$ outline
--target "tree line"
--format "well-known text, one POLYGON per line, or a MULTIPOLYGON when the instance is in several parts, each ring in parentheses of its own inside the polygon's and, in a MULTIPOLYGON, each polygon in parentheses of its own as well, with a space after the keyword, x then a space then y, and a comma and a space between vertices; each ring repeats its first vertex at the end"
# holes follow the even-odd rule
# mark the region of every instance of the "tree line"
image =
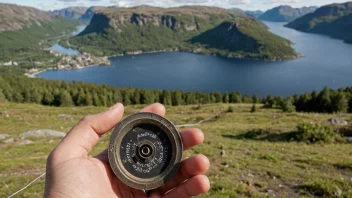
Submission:
POLYGON ((144 104, 149 104, 157 102, 167 105, 173 105, 171 106, 198 104, 221 103, 259 103, 261 99, 257 95, 252 96, 242 95, 236 92, 222 94, 221 92, 208 93, 194 92, 185 92, 178 90, 173 91, 163 90, 147 90, 135 88, 122 88, 112 87, 108 85, 103 85, 79 82, 71 82, 50 80, 38 79, 31 79, 23 76, 13 75, 0 76, 0 98, 11 102, 22 103, 33 103, 54 106, 111 106, 119 101, 125 105, 144 104))
POLYGON ((19 103, 32 103, 53 106, 111 106, 119 101, 125 105, 145 104, 149 104, 157 102, 167 105, 177 106, 182 105, 207 104, 214 103, 248 103, 252 104, 261 103, 267 108, 279 108, 286 112, 292 112, 296 111, 303 112, 321 112, 325 113, 342 112, 352 112, 352 87, 342 88, 337 90, 333 90, 326 87, 320 92, 314 91, 311 93, 297 94, 286 98, 269 94, 267 97, 263 98, 256 95, 250 96, 242 94, 238 92, 223 93, 219 92, 208 93, 198 92, 185 92, 178 90, 173 91, 163 90, 149 90, 127 87, 129 88, 118 88, 107 85, 103 85, 79 82, 71 82, 28 78, 24 76, 14 75, 0 75, 0 101, 7 101, 19 103))

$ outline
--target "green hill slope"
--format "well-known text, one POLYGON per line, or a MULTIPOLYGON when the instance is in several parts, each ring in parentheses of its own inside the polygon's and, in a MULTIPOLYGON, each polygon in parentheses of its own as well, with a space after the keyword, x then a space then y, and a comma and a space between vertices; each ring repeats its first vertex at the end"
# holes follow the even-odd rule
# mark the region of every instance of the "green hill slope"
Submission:
POLYGON ((295 29, 301 31, 322 34, 326 35, 345 40, 347 42, 352 42, 352 2, 341 4, 333 4, 321 7, 315 12, 302 17, 286 25, 287 27, 295 29))
POLYGON ((44 52, 43 49, 48 47, 56 42, 58 38, 64 35, 64 32, 72 32, 77 25, 73 22, 61 17, 52 15, 46 12, 37 10, 33 8, 24 7, 15 5, 0 4, 0 10, 7 10, 0 14, 7 16, 0 19, 0 62, 11 61, 23 61, 27 64, 31 64, 36 61, 41 61, 51 56, 48 52, 44 52))
MULTIPOLYGON (((257 21, 244 17, 238 17, 232 12, 224 9, 212 7, 186 7, 172 8, 166 9, 143 6, 134 8, 100 9, 99 13, 95 14, 88 27, 79 35, 70 39, 69 42, 71 46, 75 46, 81 50, 97 55, 113 55, 134 52, 143 52, 173 50, 178 49, 184 51, 191 51, 204 54, 213 54, 225 56, 254 58, 275 60, 296 58, 298 54, 289 46, 287 41, 275 36, 266 29, 264 25, 257 21), (219 26, 222 22, 239 23, 244 27, 247 27, 248 31, 242 31, 243 34, 259 39, 262 33, 271 38, 270 40, 274 42, 267 46, 268 42, 264 42, 258 41, 258 49, 254 50, 250 54, 244 49, 234 47, 223 50, 221 46, 211 46, 217 50, 210 50, 202 45, 195 44, 192 40, 203 33, 219 26), (284 53, 277 53, 283 45, 292 49, 290 50, 284 50, 284 53)), ((223 38, 224 40, 229 39, 234 39, 236 35, 226 35, 234 38, 223 38)), ((242 46, 242 44, 236 43, 235 45, 242 46)))
MULTIPOLYGON (((340 193, 342 197, 352 197, 351 187, 352 163, 351 156, 352 144, 308 144, 300 142, 289 141, 290 134, 296 130, 297 123, 306 122, 319 123, 329 125, 327 120, 337 115, 322 114, 284 113, 279 111, 257 107, 257 112, 250 113, 251 104, 238 104, 233 106, 233 113, 223 113, 215 119, 205 122, 198 126, 205 133, 205 141, 201 144, 184 152, 184 158, 199 154, 205 154, 210 160, 210 170, 205 174, 209 177, 211 184, 210 192, 200 197, 335 197, 335 193, 340 193), (219 156, 222 149, 226 152, 226 156, 219 156)), ((67 132, 84 116, 104 111, 107 107, 52 107, 30 104, 22 104, 6 103, 0 105, 1 112, 0 117, 1 133, 6 133, 14 139, 14 143, 3 143, 7 140, 0 140, 0 160, 0 180, 4 184, 0 186, 0 197, 7 197, 30 182, 45 171, 45 165, 47 157, 61 139, 47 138, 31 139, 31 144, 21 145, 20 134, 31 130, 48 129, 67 132)), ((166 107, 167 112, 166 117, 177 125, 196 123, 228 108, 228 104, 201 105, 196 111, 194 106, 166 107)), ((45 179, 42 178, 18 195, 20 197, 43 197, 45 179)), ((93 156, 106 149, 109 141, 110 133, 102 137, 99 143, 89 155, 93 156)), ((138 111, 144 105, 132 105, 125 108, 125 116, 130 115, 138 111)), ((340 114, 348 121, 352 120, 351 114, 340 114)))

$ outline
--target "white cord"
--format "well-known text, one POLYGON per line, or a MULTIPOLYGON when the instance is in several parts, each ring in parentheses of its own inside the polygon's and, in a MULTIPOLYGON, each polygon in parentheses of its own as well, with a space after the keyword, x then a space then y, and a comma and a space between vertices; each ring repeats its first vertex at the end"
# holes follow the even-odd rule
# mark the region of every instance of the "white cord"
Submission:
POLYGON ((44 176, 46 173, 43 173, 43 174, 39 176, 25 186, 21 189, 9 196, 8 198, 12 198, 13 197, 27 188, 35 182, 44 176))

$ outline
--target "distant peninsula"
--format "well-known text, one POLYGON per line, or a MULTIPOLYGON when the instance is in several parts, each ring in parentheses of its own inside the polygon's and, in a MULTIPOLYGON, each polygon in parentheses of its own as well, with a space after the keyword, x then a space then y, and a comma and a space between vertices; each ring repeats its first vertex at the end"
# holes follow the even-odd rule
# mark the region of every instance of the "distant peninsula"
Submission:
POLYGON ((330 36, 336 38, 341 39, 348 43, 352 43, 352 2, 349 2, 341 4, 333 4, 321 7, 313 13, 304 16, 286 25, 287 27, 301 31, 306 32, 322 34, 330 36))

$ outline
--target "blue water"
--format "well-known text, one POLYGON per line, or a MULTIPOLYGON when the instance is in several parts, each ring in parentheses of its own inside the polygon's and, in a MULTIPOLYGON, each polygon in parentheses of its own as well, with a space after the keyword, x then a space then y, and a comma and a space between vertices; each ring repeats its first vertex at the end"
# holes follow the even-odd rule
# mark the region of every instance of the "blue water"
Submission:
POLYGON ((257 94, 263 96, 270 93, 284 96, 311 91, 315 89, 320 90, 326 85, 332 88, 338 88, 346 86, 352 86, 352 45, 346 44, 339 40, 324 36, 299 32, 294 30, 283 27, 284 23, 277 23, 265 22, 271 31, 294 42, 296 50, 305 57, 294 60, 279 62, 272 62, 249 60, 242 60, 199 55, 195 54, 178 52, 147 54, 111 58, 112 63, 111 67, 92 67, 81 70, 63 71, 48 71, 39 75, 41 78, 74 81, 82 81, 124 87, 130 86, 138 88, 175 90, 211 92, 216 91, 239 91, 244 94, 257 94))
MULTIPOLYGON (((54 51, 59 53, 64 54, 71 56, 78 55, 80 54, 80 52, 74 49, 70 48, 66 48, 62 46, 58 43, 54 44, 56 45, 53 45, 50 49, 54 51)), ((72 36, 75 36, 82 32, 86 27, 87 26, 78 26, 76 31, 72 33, 72 36)))

